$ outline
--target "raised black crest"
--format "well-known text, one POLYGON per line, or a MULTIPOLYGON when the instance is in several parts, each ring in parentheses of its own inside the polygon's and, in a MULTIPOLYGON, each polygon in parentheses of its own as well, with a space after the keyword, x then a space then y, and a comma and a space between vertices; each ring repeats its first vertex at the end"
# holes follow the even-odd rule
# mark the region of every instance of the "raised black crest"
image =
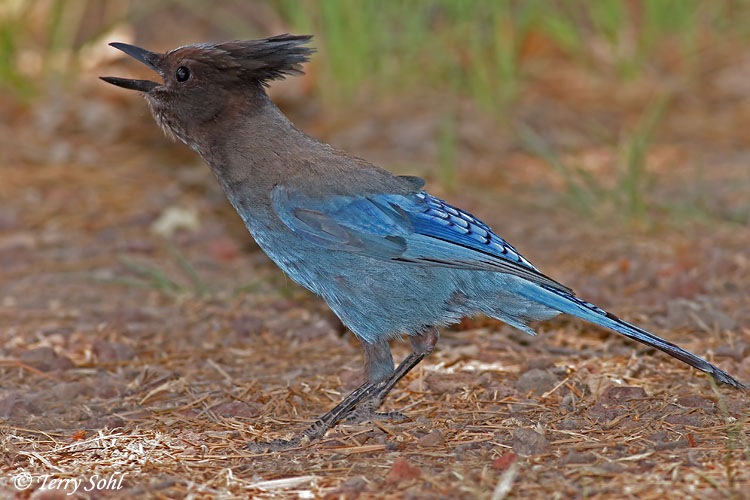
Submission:
MULTIPOLYGON (((281 79, 288 75, 296 75, 303 74, 301 65, 309 60, 309 56, 315 52, 314 48, 301 46, 312 40, 312 35, 299 35, 284 34, 258 40, 225 42, 217 44, 203 44, 195 46, 203 54, 195 55, 199 58, 204 55, 210 57, 211 63, 216 66, 222 66, 229 70, 242 72, 244 77, 259 81, 265 85, 267 81, 281 79)), ((176 52, 182 49, 176 49, 168 54, 176 52)))

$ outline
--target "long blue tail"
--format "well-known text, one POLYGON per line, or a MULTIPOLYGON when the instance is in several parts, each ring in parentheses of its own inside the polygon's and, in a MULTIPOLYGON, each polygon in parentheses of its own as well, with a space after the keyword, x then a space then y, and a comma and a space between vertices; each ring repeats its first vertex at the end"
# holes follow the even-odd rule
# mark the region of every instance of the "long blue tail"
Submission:
POLYGON ((611 329, 627 337, 660 350, 696 368, 712 375, 716 381, 730 385, 738 389, 745 389, 744 385, 731 376, 705 360, 685 350, 674 344, 622 320, 608 312, 594 305, 559 290, 529 283, 529 286, 521 287, 518 293, 525 297, 560 311, 611 329))

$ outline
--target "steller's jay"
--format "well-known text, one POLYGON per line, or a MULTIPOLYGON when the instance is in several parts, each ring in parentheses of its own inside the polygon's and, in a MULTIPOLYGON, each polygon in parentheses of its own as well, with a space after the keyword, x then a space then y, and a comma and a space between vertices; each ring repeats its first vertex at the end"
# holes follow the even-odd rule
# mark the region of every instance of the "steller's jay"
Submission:
POLYGON ((432 351, 438 339, 437 327, 458 322, 463 317, 482 313, 534 335, 529 323, 566 313, 603 326, 666 353, 738 389, 745 388, 739 381, 710 363, 575 296, 572 290, 544 275, 509 244, 476 217, 426 193, 419 177, 399 176, 318 141, 297 129, 271 101, 264 90, 269 81, 300 73, 313 49, 303 47, 312 37, 286 34, 258 40, 184 46, 162 55, 120 42, 110 44, 160 73, 163 83, 103 76, 105 82, 142 92, 159 126, 197 151, 211 168, 227 196, 260 247, 289 277, 322 297, 363 346, 367 381, 293 440, 254 445, 255 449, 279 449, 321 436, 341 419, 362 420, 379 417, 401 417, 398 413, 383 414, 375 412, 394 385, 432 351), (413 351, 395 370, 388 341, 405 333, 410 336, 413 351))

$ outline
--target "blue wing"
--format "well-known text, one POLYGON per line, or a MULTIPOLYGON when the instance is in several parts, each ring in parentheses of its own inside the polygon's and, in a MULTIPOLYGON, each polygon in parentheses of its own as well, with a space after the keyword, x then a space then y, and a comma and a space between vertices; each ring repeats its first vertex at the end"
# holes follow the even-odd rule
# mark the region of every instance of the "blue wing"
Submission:
POLYGON ((543 275, 513 247, 470 214, 457 209, 423 191, 407 194, 374 194, 358 196, 337 195, 313 198, 294 188, 278 185, 271 192, 272 205, 283 223, 305 240, 331 250, 354 252, 380 259, 386 259, 407 264, 446 266, 456 268, 502 272, 523 278, 528 281, 515 287, 515 292, 520 296, 558 311, 570 314, 609 328, 637 341, 656 348, 692 366, 711 374, 716 380, 741 389, 743 384, 710 363, 679 347, 576 297, 570 289, 543 275))
POLYGON ((330 196, 322 199, 310 197, 293 187, 278 184, 271 192, 272 206, 283 223, 302 238, 327 249, 354 252, 371 257, 407 263, 499 272, 515 275, 535 283, 572 294, 571 290, 541 273, 512 246, 491 231, 489 227, 470 214, 455 208, 423 191, 411 195, 389 194, 375 194, 359 196, 330 196))

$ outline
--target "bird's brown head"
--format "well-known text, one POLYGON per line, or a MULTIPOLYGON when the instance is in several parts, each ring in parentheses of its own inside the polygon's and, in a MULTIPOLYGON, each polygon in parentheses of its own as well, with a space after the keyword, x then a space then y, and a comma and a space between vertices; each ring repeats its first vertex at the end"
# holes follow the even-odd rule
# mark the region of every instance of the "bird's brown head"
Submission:
POLYGON ((163 83, 114 77, 101 77, 104 81, 125 88, 143 92, 156 120, 165 131, 194 146, 205 125, 216 121, 219 116, 242 109, 246 112, 255 104, 260 105, 266 100, 263 88, 269 80, 282 79, 287 75, 302 74, 301 64, 307 61, 314 49, 301 46, 313 38, 308 35, 293 35, 285 34, 259 40, 237 41, 214 44, 189 45, 161 54, 123 43, 111 43, 110 45, 137 59, 159 73, 163 83))

